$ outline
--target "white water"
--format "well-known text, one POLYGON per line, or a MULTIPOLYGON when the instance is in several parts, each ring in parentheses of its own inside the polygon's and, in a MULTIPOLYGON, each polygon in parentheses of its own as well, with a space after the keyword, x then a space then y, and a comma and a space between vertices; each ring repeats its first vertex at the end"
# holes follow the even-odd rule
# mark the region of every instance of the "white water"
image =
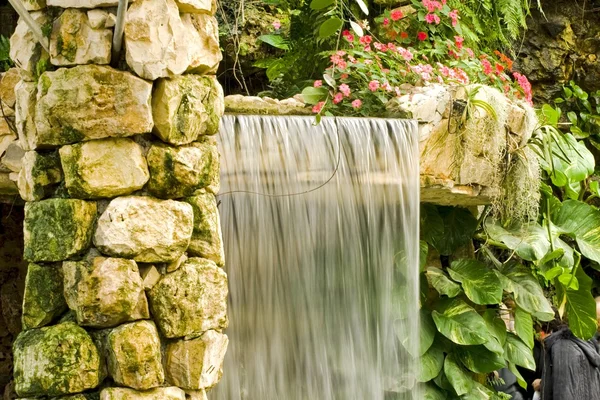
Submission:
POLYGON ((375 400, 405 398, 392 393, 410 388, 415 366, 399 342, 417 343, 418 333, 418 271, 419 169, 416 124, 408 121, 352 118, 324 119, 320 125, 312 126, 314 117, 225 116, 222 121, 219 138, 222 157, 220 208, 230 292, 230 326, 227 331, 230 341, 221 382, 208 396, 215 400, 375 400), (229 191, 250 191, 274 195, 293 194, 298 195, 272 197, 229 191), (331 178, 339 160, 339 167, 332 179, 319 189, 311 191, 331 178), (410 332, 410 338, 395 332, 410 332))

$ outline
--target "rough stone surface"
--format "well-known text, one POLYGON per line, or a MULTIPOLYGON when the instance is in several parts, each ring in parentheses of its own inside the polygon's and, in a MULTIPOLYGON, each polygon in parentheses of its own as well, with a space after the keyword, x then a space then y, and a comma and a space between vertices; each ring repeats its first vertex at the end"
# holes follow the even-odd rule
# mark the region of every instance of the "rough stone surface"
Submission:
POLYGON ((102 28, 94 29, 91 25, 86 12, 78 9, 71 8, 64 11, 54 22, 52 32, 50 38, 50 59, 52 64, 58 66, 71 66, 81 64, 109 64, 111 59, 112 30, 102 28))
POLYGON ((214 195, 210 193, 202 193, 195 196, 183 199, 191 205, 192 205, 194 213, 194 227, 191 241, 188 249, 188 253, 194 256, 199 256, 214 261, 218 266, 223 266, 224 262, 224 253, 219 214, 216 199, 214 195))
POLYGON ((47 395, 54 396, 81 392, 85 390, 95 388, 100 382, 100 355, 90 336, 83 329, 72 323, 68 322, 53 326, 25 331, 19 335, 14 344, 14 348, 16 392, 22 397, 47 395))
POLYGON ((117 384, 131 387, 138 390, 145 390, 162 385, 164 378, 164 372, 161 360, 161 345, 156 326, 150 321, 139 321, 120 326, 111 331, 107 337, 108 361, 108 368, 111 376, 117 384))
POLYGON ((107 208, 100 216, 94 238, 94 244, 102 253, 117 257, 132 258, 139 262, 170 262, 180 257, 189 245, 193 227, 193 210, 189 204, 175 201, 163 201, 148 197, 121 197, 111 201, 107 208))
POLYGON ((208 398, 205 390, 203 389, 201 390, 186 390, 186 399, 189 400, 208 400, 208 398))
POLYGON ((38 201, 43 199, 49 195, 52 188, 62 181, 63 176, 58 153, 54 152, 45 154, 41 154, 34 151, 30 151, 24 154, 22 161, 22 167, 19 173, 17 182, 21 198, 27 201, 38 201))
POLYGON ((166 361, 165 365, 168 382, 184 389, 198 390, 211 388, 219 382, 222 374, 222 366, 228 343, 228 339, 226 335, 212 330, 209 330, 197 339, 177 341, 169 344, 166 351, 166 361))
POLYGON ((16 100, 15 95, 14 89, 17 83, 21 80, 20 74, 18 68, 12 68, 1 75, 0 82, 0 99, 2 100, 3 106, 8 107, 14 109, 16 100))
POLYGON ((155 124, 154 133, 163 141, 171 144, 180 145, 187 144, 197 140, 199 136, 206 134, 211 135, 217 132, 220 119, 224 111, 222 99, 222 89, 217 80, 213 77, 193 75, 186 75, 167 79, 160 79, 155 86, 152 100, 153 116, 155 124))
POLYGON ((211 329, 219 330, 226 328, 228 323, 227 314, 227 274, 212 261, 199 258, 190 258, 177 270, 164 276, 148 293, 152 313, 162 333, 169 338, 173 338, 197 335, 211 329))
POLYGON ((97 29, 108 28, 114 26, 111 21, 113 15, 107 11, 100 9, 92 9, 87 11, 87 15, 90 25, 93 29, 97 29))
POLYGON ((4 195, 13 196, 18 194, 18 188, 14 181, 10 178, 10 174, 6 173, 0 173, 0 195, 4 195))
POLYGON ((36 132, 35 119, 35 109, 37 90, 35 83, 21 80, 15 87, 16 102, 15 109, 15 124, 17 129, 20 146, 27 151, 35 149, 36 132))
POLYGON ((218 23, 216 18, 207 14, 182 14, 181 18, 186 30, 189 47, 189 65, 186 71, 201 74, 215 74, 222 59, 219 43, 219 36, 218 23))
POLYGON ((303 101, 293 98, 281 100, 273 99, 265 97, 261 97, 237 95, 229 95, 224 98, 224 103, 226 112, 235 114, 268 115, 311 115, 312 111, 303 101))
POLYGON ((30 11, 34 11, 41 10, 45 8, 46 8, 46 1, 44 0, 24 0, 22 2, 26 10, 30 11))
POLYGON ((63 293, 63 275, 60 265, 43 265, 33 264, 29 264, 25 285, 22 320, 23 329, 29 329, 42 327, 50 323, 67 309, 67 305, 63 293))
POLYGON ((140 77, 151 80, 181 74, 190 66, 189 45, 186 39, 187 33, 174 0, 139 0, 129 8, 125 25, 125 43, 127 64, 140 77))
POLYGON ((198 13, 214 15, 217 9, 217 5, 216 0, 175 0, 181 12, 190 13, 198 13))
POLYGON ((151 131, 153 125, 150 101, 152 84, 125 72, 120 71, 104 66, 86 65, 44 73, 39 80, 35 118, 37 131, 34 146, 52 147, 87 140, 111 137, 124 137, 151 131))
POLYGON ((76 198, 91 198, 114 197, 129 194, 142 188, 149 179, 149 174, 146 160, 143 155, 141 146, 130 139, 122 138, 110 138, 63 146, 60 150, 60 157, 65 175, 65 183, 70 195, 76 198))
POLYGON ((25 152, 21 147, 18 141, 10 143, 1 159, 2 165, 8 169, 13 172, 19 172, 22 167, 22 160, 25 154, 25 152))
POLYGON ((100 394, 100 400, 186 400, 185 392, 181 389, 176 387, 166 387, 164 388, 156 388, 148 391, 140 392, 132 389, 122 388, 104 388, 100 394))
MULTIPOLYGON (((19 67, 30 73, 35 73, 38 62, 44 57, 45 52, 40 44, 39 44, 23 19, 20 18, 14 33, 10 39, 10 57, 15 63, 19 67)), ((48 17, 43 11, 34 11, 29 14, 41 27, 48 22, 48 17)))
POLYGON ((91 253, 85 260, 78 262, 72 261, 63 263, 64 279, 64 294, 70 309, 76 312, 77 320, 80 325, 98 328, 112 327, 124 322, 139 319, 149 318, 148 306, 141 277, 136 262, 132 260, 116 258, 107 258, 91 253))
POLYGON ((149 290, 159 281, 161 277, 160 273, 154 265, 147 265, 140 268, 140 274, 143 281, 143 285, 145 290, 149 290))
POLYGON ((219 154, 215 145, 208 142, 204 142, 178 147, 171 147, 159 144, 153 145, 148 152, 147 159, 151 176, 147 187, 150 193, 159 198, 179 198, 192 195, 196 191, 204 188, 213 193, 217 193, 219 188, 219 154))
POLYGON ((82 253, 89 247, 96 217, 96 203, 72 199, 51 199, 38 202, 25 204, 24 239, 24 259, 33 262, 53 262, 66 260, 82 253))
MULTIPOLYGON (((48 6, 54 6, 64 8, 85 8, 87 9, 105 7, 114 7, 118 6, 118 0, 47 0, 48 6)), ((131 0, 130 2, 136 1, 135 0, 131 0)))

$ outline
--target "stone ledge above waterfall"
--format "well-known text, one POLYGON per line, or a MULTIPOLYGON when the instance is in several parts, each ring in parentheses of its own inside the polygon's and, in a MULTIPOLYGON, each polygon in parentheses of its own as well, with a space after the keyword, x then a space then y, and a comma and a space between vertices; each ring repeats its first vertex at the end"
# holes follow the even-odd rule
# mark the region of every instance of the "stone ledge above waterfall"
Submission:
MULTIPOLYGON (((445 205, 473 206, 490 204, 506 195, 503 186, 512 162, 516 159, 523 159, 533 173, 538 170, 537 161, 524 149, 537 123, 537 119, 533 108, 522 102, 511 101, 496 89, 482 85, 458 86, 430 85, 426 87, 411 87, 406 94, 389 102, 386 117, 418 120, 419 132, 421 201, 445 205), (495 115, 490 115, 489 108, 493 108, 495 115)), ((226 113, 235 114, 279 115, 310 115, 311 111, 302 101, 301 96, 284 100, 233 95, 225 98, 226 113)))

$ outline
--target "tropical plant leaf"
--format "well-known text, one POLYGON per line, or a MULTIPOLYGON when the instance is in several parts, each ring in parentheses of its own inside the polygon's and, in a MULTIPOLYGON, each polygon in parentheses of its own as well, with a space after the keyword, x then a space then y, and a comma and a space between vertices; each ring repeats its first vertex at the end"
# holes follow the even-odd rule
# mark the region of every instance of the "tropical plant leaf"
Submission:
POLYGON ((569 327, 574 335, 582 339, 587 340, 594 336, 597 331, 596 306, 594 297, 591 294, 592 280, 580 266, 576 271, 575 275, 579 283, 579 290, 566 289, 561 285, 557 285, 557 296, 560 304, 565 304, 565 309, 568 317, 569 327))
POLYGON ((417 376, 417 382, 427 382, 435 378, 441 371, 444 365, 444 352, 440 348, 436 346, 432 346, 419 360, 419 368, 417 376))
POLYGON ((503 357, 498 354, 488 350, 485 346, 461 346, 456 348, 456 353, 458 358, 466 368, 476 373, 486 374, 505 367, 505 361, 503 357))
POLYGON ((496 271, 506 292, 513 293, 515 301, 519 307, 542 321, 551 321, 554 317, 554 312, 550 303, 544 295, 543 290, 538 281, 533 275, 530 270, 517 263, 513 263, 504 266, 500 272, 496 271))
POLYGON ((317 88, 310 86, 305 88, 302 92, 302 96, 305 103, 310 104, 316 104, 326 98, 328 94, 328 89, 321 87, 317 88))
POLYGON ((289 50, 289 45, 286 40, 285 38, 280 35, 274 34, 270 34, 266 35, 262 35, 258 37, 258 39, 265 43, 266 43, 276 48, 284 50, 289 50))
POLYGON ((582 254, 586 257, 600 264, 600 211, 585 203, 574 200, 566 200, 563 204, 558 213, 554 224, 564 233, 574 237, 582 254))
POLYGON ((420 240, 419 245, 419 260, 420 272, 424 271, 424 267, 426 266, 429 250, 427 242, 420 240))
POLYGON ((426 271, 427 276, 433 287, 437 290, 440 295, 445 295, 451 298, 455 297, 462 292, 461 286, 455 282, 449 279, 443 270, 438 268, 433 267, 429 267, 426 271))
POLYGON ((322 23, 319 29, 319 38, 323 39, 333 35, 338 32, 339 29, 343 26, 343 22, 340 18, 336 17, 331 17, 331 18, 322 23))
POLYGON ((543 227, 538 224, 531 223, 526 225, 517 225, 506 228, 502 226, 499 221, 488 218, 485 222, 485 230, 491 239, 504 243, 510 249, 515 251, 518 256, 528 261, 533 261, 542 259, 550 250, 550 243, 548 239, 547 232, 543 227))
POLYGON ((509 370, 516 376, 518 384, 524 389, 527 389, 527 384, 525 380, 522 376, 520 372, 514 363, 510 362, 509 361, 508 366, 509 370))
POLYGON ((457 395, 461 396, 468 393, 473 389, 474 383, 471 374, 459 365, 454 354, 449 354, 444 361, 444 372, 448 380, 454 389, 457 395))
POLYGON ((439 332, 455 343, 462 345, 473 345, 484 344, 490 339, 490 335, 484 320, 475 310, 462 300, 458 299, 448 299, 450 300, 441 301, 437 309, 432 312, 432 317, 439 332))
POLYGON ((504 347, 505 349, 505 359, 519 366, 535 371, 536 365, 531 349, 524 343, 515 335, 511 333, 508 333, 506 342, 504 347))
POLYGON ((487 349, 498 354, 502 355, 504 352, 504 344, 506 340, 506 326, 504 322, 496 313, 495 309, 488 309, 484 312, 483 317, 491 337, 489 341, 483 344, 487 349))
POLYGON ((534 345, 534 341, 533 322, 531 315, 522 309, 518 307, 515 311, 515 330, 517 335, 529 348, 533 349, 534 345))
POLYGON ((423 400, 447 400, 447 393, 442 390, 432 383, 422 384, 420 391, 423 396, 423 400))
POLYGON ((328 7, 333 4, 336 0, 312 0, 310 4, 310 8, 314 10, 319 10, 328 7))
POLYGON ((438 207, 431 205, 423 205, 421 213, 421 218, 422 236, 424 240, 438 250, 441 255, 450 255, 458 248, 470 242, 477 226, 477 220, 467 209, 456 207, 438 207))
POLYGON ((437 333, 437 329, 433 321, 431 314, 421 308, 419 315, 420 323, 418 335, 413 335, 411 331, 414 329, 412 324, 407 320, 400 320, 395 323, 394 328, 398 339, 406 350, 415 358, 420 357, 428 351, 434 342, 435 337, 437 333))
POLYGON ((452 262, 451 266, 448 270, 449 275, 456 281, 461 282, 466 295, 472 301, 476 304, 484 305, 491 304, 499 304, 502 300, 502 287, 499 279, 494 272, 487 268, 481 261, 464 259, 452 262))

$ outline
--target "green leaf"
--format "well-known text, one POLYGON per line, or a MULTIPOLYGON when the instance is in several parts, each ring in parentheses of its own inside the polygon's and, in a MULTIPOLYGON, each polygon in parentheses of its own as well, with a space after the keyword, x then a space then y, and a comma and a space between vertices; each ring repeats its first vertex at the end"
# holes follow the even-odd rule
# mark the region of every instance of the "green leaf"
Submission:
POLYGON ((314 10, 319 10, 327 7, 331 5, 336 1, 334 0, 312 0, 310 4, 310 8, 314 10))
POLYGON ((566 311, 568 318, 570 329, 574 335, 582 339, 587 340, 594 336, 597 330, 596 307, 595 300, 591 293, 592 279, 585 273, 581 267, 578 267, 575 275, 579 283, 579 290, 567 289, 560 285, 557 285, 557 296, 561 304, 566 297, 566 311))
POLYGON ((566 288, 576 291, 579 289, 579 283, 576 277, 574 276, 570 273, 566 272, 558 276, 558 281, 566 288))
POLYGON ((444 362, 444 372, 448 380, 458 395, 461 396, 470 392, 473 388, 474 382, 470 374, 461 367, 456 360, 455 356, 453 354, 449 354, 446 358, 444 362))
POLYGON ((550 303, 544 295, 543 290, 538 281, 532 274, 530 270, 519 264, 513 263, 503 267, 501 272, 496 272, 501 280, 505 291, 514 294, 514 299, 518 306, 541 321, 551 321, 554 317, 554 312, 550 303))
POLYGON ((541 111, 546 120, 546 124, 554 126, 557 125, 560 118, 560 109, 556 108, 556 109, 551 106, 548 104, 544 104, 542 107, 541 111))
POLYGON ((432 319, 431 314, 421 308, 419 318, 420 318, 419 335, 412 335, 411 332, 413 325, 409 320, 399 320, 393 325, 398 339, 406 350, 415 358, 419 357, 426 353, 431 347, 434 342, 435 337, 437 333, 437 329, 432 319))
POLYGON ((532 349, 531 349, 516 336, 512 333, 508 333, 507 339, 504 347, 505 349, 505 359, 519 366, 535 371, 536 367, 535 361, 533 357, 532 349))
POLYGON ((305 88, 302 92, 302 96, 305 103, 314 105, 321 101, 325 100, 328 94, 328 90, 322 87, 316 88, 311 86, 305 88))
POLYGON ((509 361, 508 366, 509 370, 516 376, 518 384, 524 389, 527 389, 527 384, 525 380, 522 376, 520 372, 517 368, 515 364, 509 361))
POLYGON ((319 29, 319 38, 323 39, 333 35, 338 32, 339 29, 343 26, 343 22, 340 18, 336 17, 331 17, 331 18, 322 23, 319 29))
POLYGON ((448 278, 442 269, 437 268, 433 267, 428 267, 426 271, 427 276, 432 286, 437 290, 440 295, 445 295, 451 298, 455 297, 462 292, 460 285, 453 281, 448 278))
POLYGON ((600 263, 600 211, 585 203, 574 200, 566 200, 563 204, 559 211, 556 219, 553 223, 565 233, 574 237, 582 254, 586 257, 596 262, 600 263))
POLYGON ((484 222, 485 230, 491 239, 502 242, 510 249, 515 251, 518 256, 528 261, 533 261, 541 259, 550 251, 550 245, 546 230, 538 224, 531 223, 524 225, 515 225, 508 227, 503 227, 499 221, 489 218, 484 222))
POLYGON ((262 35, 258 37, 258 39, 265 43, 266 43, 276 48, 284 50, 289 50, 289 45, 286 40, 285 38, 284 38, 280 35, 273 34, 269 34, 267 35, 262 35))
POLYGON ((503 320, 499 317, 494 309, 488 309, 484 312, 483 317, 490 335, 490 340, 483 344, 487 349, 498 354, 502 355, 504 352, 504 346, 506 339, 507 334, 506 330, 506 326, 503 320))
POLYGON ((423 400, 447 400, 447 393, 442 390, 432 383, 422 384, 420 391, 423 396, 423 400))
POLYGON ((424 240, 438 250, 441 255, 450 255, 458 248, 470 242, 477 226, 477 220, 467 209, 456 207, 438 207, 431 205, 423 205, 421 212, 421 224, 422 236, 424 240))
POLYGON ((473 345, 484 344, 491 338, 484 320, 475 310, 462 300, 458 299, 452 299, 440 302, 438 309, 432 312, 432 317, 439 332, 455 343, 463 345, 473 345))
POLYGON ((419 360, 419 370, 417 376, 417 382, 427 382, 435 378, 441 371, 443 367, 444 363, 444 353, 441 349, 436 346, 432 346, 419 360))
POLYGON ((515 330, 517 335, 529 348, 533 349, 534 345, 534 341, 533 322, 531 315, 522 309, 517 307, 515 314, 515 330))
POLYGON ((420 239, 419 246, 419 268, 421 272, 424 271, 424 268, 427 262, 427 258, 429 251, 428 245, 425 241, 421 240, 420 239))
POLYGON ((451 266, 447 271, 453 279, 461 283, 467 297, 476 304, 482 305, 493 304, 499 304, 502 300, 502 287, 499 279, 494 272, 487 268, 487 266, 481 262, 476 260, 468 260, 467 259, 452 262, 451 266))
POLYGON ((464 366, 476 373, 486 374, 505 367, 505 362, 503 357, 498 354, 488 350, 485 346, 463 346, 456 349, 457 356, 464 366))

